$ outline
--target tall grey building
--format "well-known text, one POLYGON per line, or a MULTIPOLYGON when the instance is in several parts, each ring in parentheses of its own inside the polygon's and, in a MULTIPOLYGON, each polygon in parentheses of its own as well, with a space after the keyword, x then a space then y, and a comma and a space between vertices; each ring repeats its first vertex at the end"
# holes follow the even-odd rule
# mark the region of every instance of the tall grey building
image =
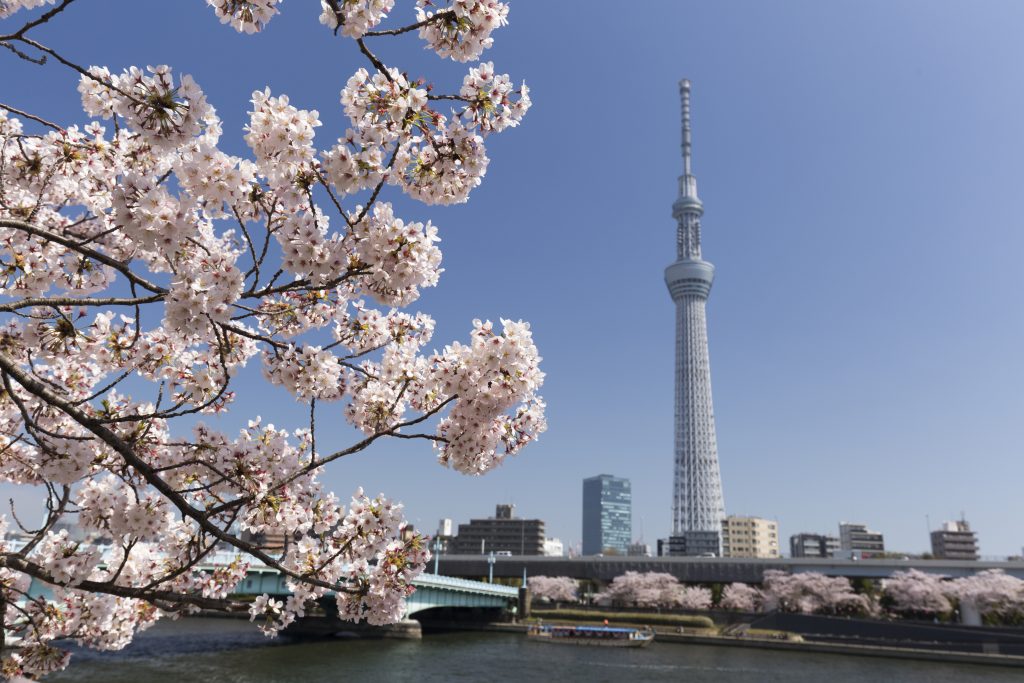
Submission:
POLYGON ((841 549, 840 538, 832 536, 805 532, 790 536, 790 553, 792 558, 813 557, 823 558, 832 557, 841 549))
POLYGON ((856 557, 867 558, 883 554, 885 550, 883 534, 869 529, 865 525, 857 523, 840 522, 839 529, 841 550, 847 553, 851 553, 856 557))
POLYGON ((603 474, 583 480, 583 555, 594 555, 612 552, 627 556, 632 538, 631 505, 631 485, 628 479, 603 474))
POLYGON ((680 84, 682 107, 682 150, 684 173, 679 179, 679 195, 673 206, 673 216, 677 222, 677 260, 665 270, 665 280, 676 307, 675 398, 675 450, 672 536, 669 540, 669 554, 701 555, 722 553, 720 535, 725 512, 718 458, 711 385, 706 316, 706 303, 714 277, 714 265, 702 259, 700 222, 704 207, 698 197, 696 179, 691 170, 690 82, 684 79, 680 84))
POLYGON ((965 518, 958 521, 945 522, 939 530, 929 532, 933 556, 938 559, 979 560, 977 533, 971 530, 965 518))

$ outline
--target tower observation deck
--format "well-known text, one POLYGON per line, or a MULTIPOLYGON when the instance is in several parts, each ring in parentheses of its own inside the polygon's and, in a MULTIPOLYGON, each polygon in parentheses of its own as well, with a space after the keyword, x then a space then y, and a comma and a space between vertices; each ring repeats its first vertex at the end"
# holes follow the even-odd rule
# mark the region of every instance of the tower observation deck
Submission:
POLYGON ((673 512, 672 535, 669 540, 669 555, 720 555, 722 522, 725 513, 719 466, 711 386, 706 317, 706 303, 714 277, 714 266, 702 258, 700 226, 704 206, 698 196, 696 179, 691 170, 690 81, 684 80, 679 83, 682 108, 682 150, 684 173, 679 179, 679 196, 673 204, 672 213, 677 222, 677 259, 665 270, 665 280, 676 308, 675 419, 673 512))

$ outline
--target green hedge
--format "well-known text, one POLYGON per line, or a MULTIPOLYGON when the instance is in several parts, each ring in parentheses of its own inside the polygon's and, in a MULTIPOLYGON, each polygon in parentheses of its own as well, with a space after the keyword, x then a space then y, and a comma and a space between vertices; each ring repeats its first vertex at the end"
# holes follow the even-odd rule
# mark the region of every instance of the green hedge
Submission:
POLYGON ((530 616, 547 620, 562 621, 582 621, 601 622, 606 619, 612 624, 619 623, 676 626, 713 629, 715 625, 709 617, 671 614, 643 613, 608 611, 609 612, 565 609, 553 610, 539 609, 533 608, 530 616))

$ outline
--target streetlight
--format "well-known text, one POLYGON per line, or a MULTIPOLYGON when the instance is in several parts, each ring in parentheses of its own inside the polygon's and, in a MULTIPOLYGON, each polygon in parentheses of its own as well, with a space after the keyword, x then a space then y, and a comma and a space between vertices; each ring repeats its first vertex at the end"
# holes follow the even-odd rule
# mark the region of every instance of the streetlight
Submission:
POLYGON ((488 556, 488 563, 489 567, 488 572, 488 583, 493 583, 493 569, 495 562, 495 555, 494 551, 491 551, 488 556))
POLYGON ((441 547, 441 541, 439 535, 434 537, 434 574, 439 576, 439 567, 438 569, 440 551, 441 547))

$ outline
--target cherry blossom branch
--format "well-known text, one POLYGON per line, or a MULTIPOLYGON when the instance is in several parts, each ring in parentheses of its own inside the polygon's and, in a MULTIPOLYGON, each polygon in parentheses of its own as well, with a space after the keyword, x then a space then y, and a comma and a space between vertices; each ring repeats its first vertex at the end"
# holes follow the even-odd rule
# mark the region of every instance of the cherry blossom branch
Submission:
POLYGON ((171 611, 177 611, 183 605, 193 605, 200 608, 223 611, 243 611, 249 607, 246 603, 224 599, 209 598, 198 595, 165 590, 156 590, 119 585, 114 583, 91 580, 84 580, 71 585, 63 584, 41 566, 16 554, 8 553, 0 553, 0 567, 6 567, 26 574, 46 583, 56 586, 64 586, 84 591, 142 600, 171 611))
POLYGON ((62 0, 61 4, 46 12, 36 19, 28 22, 17 31, 12 34, 0 36, 0 41, 20 38, 31 29, 46 23, 66 9, 71 4, 76 0, 62 0))
POLYGON ((364 450, 380 438, 387 436, 400 436, 399 430, 424 422, 441 411, 447 405, 458 399, 458 395, 453 395, 418 417, 395 425, 387 429, 375 433, 344 449, 335 452, 301 468, 288 477, 270 486, 271 490, 283 487, 322 466, 346 456, 364 450))
POLYGON ((13 228, 59 244, 111 267, 121 273, 130 281, 156 294, 165 295, 168 291, 148 281, 135 273, 125 264, 102 253, 80 245, 76 242, 29 223, 22 221, 4 218, 0 218, 0 227, 13 228))
POLYGON ((419 22, 401 28, 385 30, 371 31, 365 33, 363 37, 394 36, 399 35, 416 30, 422 27, 435 23, 449 20, 455 18, 455 14, 453 10, 447 10, 438 13, 419 22))
POLYGON ((369 49, 361 38, 356 40, 361 52, 368 58, 378 72, 385 76, 390 81, 394 80, 385 64, 377 58, 369 49))
MULTIPOLYGON (((58 408, 81 426, 98 437, 115 451, 141 476, 179 510, 183 516, 193 519, 204 531, 252 556, 289 577, 308 584, 340 592, 350 592, 349 587, 330 583, 292 571, 253 544, 247 543, 211 523, 208 519, 216 512, 198 510, 156 473, 152 467, 138 456, 128 444, 101 421, 89 416, 70 403, 57 396, 42 383, 24 372, 4 353, 0 353, 0 368, 27 390, 48 404, 58 408)), ((293 481, 298 477, 291 477, 286 483, 293 481)))
POLYGON ((113 297, 92 298, 88 297, 42 297, 22 299, 18 301, 0 305, 0 312, 11 312, 26 308, 41 306, 72 306, 76 307, 113 306, 135 306, 157 302, 163 300, 164 294, 155 294, 147 297, 135 297, 131 298, 113 297))
POLYGON ((51 128, 59 132, 64 132, 64 129, 56 124, 40 117, 26 112, 6 104, 0 102, 0 108, 14 114, 31 120, 51 128))

